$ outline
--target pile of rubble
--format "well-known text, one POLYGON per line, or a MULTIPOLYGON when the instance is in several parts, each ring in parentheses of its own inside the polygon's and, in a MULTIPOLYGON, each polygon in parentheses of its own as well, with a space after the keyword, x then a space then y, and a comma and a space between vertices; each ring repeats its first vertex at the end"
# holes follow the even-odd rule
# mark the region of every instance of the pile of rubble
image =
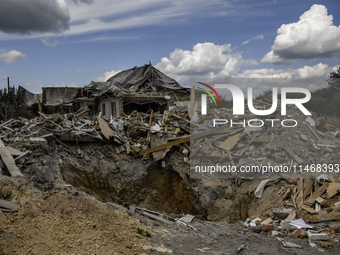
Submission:
MULTIPOLYGON (((114 143, 115 148, 118 153, 123 152, 134 154, 151 147, 155 144, 157 139, 162 137, 164 134, 176 138, 190 133, 188 115, 180 114, 153 114, 139 113, 135 111, 118 119, 113 118, 109 119, 99 116, 95 119, 90 117, 82 117, 90 110, 81 110, 77 112, 63 115, 57 114, 46 115, 40 112, 40 116, 33 119, 12 119, 0 124, 1 136, 2 140, 9 144, 13 144, 18 149, 22 149, 23 153, 10 147, 8 147, 17 162, 23 161, 25 156, 30 152, 29 148, 35 147, 38 143, 41 150, 48 149, 47 144, 54 141, 68 148, 67 142, 72 142, 78 143, 85 142, 101 142, 105 143, 110 142, 114 143), (151 134, 156 134, 157 138, 152 139, 151 134)), ((147 159, 148 155, 143 157, 147 159)))
MULTIPOLYGON (((45 180, 53 180, 53 175, 63 175, 57 181, 62 180, 87 193, 92 188, 112 185, 98 198, 108 199, 114 192, 125 197, 131 197, 137 213, 162 222, 162 218, 176 222, 181 221, 180 217, 171 219, 166 215, 157 212, 139 208, 143 192, 147 193, 149 201, 157 199, 157 204, 165 204, 159 197, 172 192, 180 202, 186 201, 179 211, 183 212, 185 208, 190 208, 192 214, 209 220, 237 222, 243 220, 239 232, 246 231, 260 233, 278 238, 284 247, 298 247, 291 238, 308 238, 312 247, 316 241, 321 248, 331 248, 339 239, 339 231, 340 207, 339 203, 340 181, 338 168, 340 160, 339 147, 339 130, 315 115, 307 117, 294 108, 289 108, 287 118, 299 121, 295 128, 282 127, 279 120, 270 125, 259 125, 264 118, 255 117, 247 113, 243 116, 234 117, 230 109, 212 109, 207 117, 202 116, 196 122, 186 113, 143 113, 135 111, 128 115, 123 115, 119 118, 93 117, 87 115, 88 110, 82 109, 77 112, 63 115, 57 114, 46 115, 42 113, 34 119, 13 119, 0 124, 0 167, 5 175, 25 175, 30 177, 37 172, 27 170, 28 166, 35 168, 41 163, 41 169, 45 180), (209 178, 196 179, 189 175, 201 161, 207 164, 230 165, 238 169, 242 166, 280 165, 298 169, 307 167, 312 171, 296 174, 289 173, 277 175, 259 173, 251 175, 234 174, 220 179, 209 178), (216 119, 235 120, 234 126, 229 124, 213 127, 211 121, 212 116, 216 119), (129 160, 136 165, 145 163, 138 173, 131 165, 126 165, 129 160), (86 187, 75 174, 82 175, 89 183, 86 187), (52 159, 40 158, 44 154, 51 156, 56 153, 61 154, 52 159), (64 160, 63 174, 57 164, 58 160, 64 160), (156 181, 162 186, 168 185, 166 189, 161 189, 151 181, 156 181), (241 124, 255 118, 252 126, 241 124), (140 160, 133 161, 133 157, 143 156, 144 161, 140 160), (90 143, 96 143, 100 149, 93 149, 90 143), (148 186, 147 192, 141 190, 146 182, 148 186), (95 157, 98 157, 98 168, 92 168, 96 164, 95 157), (124 174, 124 182, 118 179, 124 174), (65 175, 72 175, 68 180, 65 175), (131 184, 124 189, 124 184, 131 184), (108 182, 100 182, 103 178, 108 182), (80 158, 79 162, 74 158, 80 158), (136 190, 132 191, 134 185, 136 190)), ((18 205, 4 202, 0 207, 15 211, 18 205)), ((280 120, 281 116, 276 112, 267 118, 280 120)), ((174 198, 169 207, 179 206, 174 198)), ((185 224, 195 227, 195 218, 193 226, 190 221, 185 224)))
MULTIPOLYGON (((196 131, 192 132, 191 141, 191 154, 192 166, 197 165, 211 165, 216 163, 233 166, 239 169, 241 165, 261 166, 266 165, 279 166, 288 166, 294 171, 289 172, 290 178, 301 177, 302 174, 315 177, 321 173, 327 172, 331 172, 339 175, 339 164, 340 159, 339 148, 339 138, 340 130, 332 125, 326 123, 325 119, 316 115, 306 117, 297 109, 293 108, 289 108, 287 114, 284 119, 278 112, 274 112, 271 116, 256 116, 252 115, 248 112, 244 116, 234 117, 230 109, 223 109, 211 111, 206 117, 201 119, 202 124, 196 131), (216 123, 228 122, 228 124, 212 128, 212 118, 214 118, 216 123), (288 125, 292 125, 294 127, 283 127, 282 120, 288 125), (323 169, 326 167, 331 168, 333 163, 335 169, 323 169), (318 165, 323 167, 316 168, 318 165)), ((261 173, 255 177, 263 177, 263 171, 261 173)))
POLYGON ((102 117, 82 117, 90 110, 82 109, 77 112, 63 115, 58 114, 48 115, 40 113, 40 117, 28 120, 24 119, 10 120, 0 124, 2 132, 1 137, 7 142, 14 142, 27 141, 34 143, 48 141, 55 139, 60 144, 67 142, 107 142, 107 139, 115 143, 117 152, 124 152, 149 159, 150 152, 157 161, 165 156, 172 146, 183 144, 186 156, 190 151, 191 165, 198 165, 203 157, 205 162, 214 161, 238 167, 245 164, 258 165, 269 163, 273 165, 296 165, 294 170, 301 170, 302 166, 317 163, 328 165, 339 163, 339 130, 333 126, 327 124, 323 118, 306 117, 295 109, 289 109, 287 118, 298 122, 295 128, 283 127, 280 123, 281 116, 276 112, 272 116, 254 119, 253 115, 248 115, 237 117, 233 117, 230 109, 213 109, 207 117, 202 116, 198 122, 191 121, 188 113, 170 113, 166 111, 162 114, 150 112, 142 113, 135 111, 118 119, 102 117), (216 119, 228 119, 230 123, 216 128, 212 127, 212 116, 216 119), (263 125, 265 119, 277 120, 267 125, 263 125), (229 125, 234 120, 234 125, 229 125))
MULTIPOLYGON (((242 226, 257 233, 268 233, 269 236, 275 237, 282 242, 283 247, 292 248, 303 248, 300 244, 288 242, 286 238, 308 238, 310 247, 317 247, 314 242, 318 242, 321 248, 332 249, 334 242, 340 242, 340 226, 338 222, 340 218, 340 201, 337 195, 340 191, 340 184, 339 180, 335 180, 331 181, 326 175, 322 175, 315 180, 307 179, 307 184, 303 192, 299 193, 299 186, 295 186, 293 190, 287 189, 282 189, 281 192, 285 198, 285 205, 281 208, 273 208, 268 210, 259 217, 253 216, 245 221, 242 226), (314 225, 305 224, 307 222, 314 225)), ((272 182, 269 186, 274 185, 272 182)))

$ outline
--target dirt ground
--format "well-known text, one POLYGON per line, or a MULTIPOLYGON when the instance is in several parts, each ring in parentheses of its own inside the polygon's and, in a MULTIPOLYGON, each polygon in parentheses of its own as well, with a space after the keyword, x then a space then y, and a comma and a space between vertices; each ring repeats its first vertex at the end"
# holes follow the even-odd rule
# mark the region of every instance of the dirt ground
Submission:
POLYGON ((124 212, 113 210, 93 199, 70 194, 66 191, 62 191, 50 194, 45 199, 37 196, 32 190, 39 192, 36 188, 32 187, 29 180, 9 179, 11 177, 3 177, 0 179, 1 185, 1 194, 5 194, 7 199, 18 197, 23 206, 17 211, 0 215, 0 254, 138 254, 142 247, 151 242, 146 237, 138 233, 142 229, 147 229, 138 220, 130 217, 124 212))
POLYGON ((339 254, 340 245, 337 241, 333 247, 328 250, 321 247, 317 244, 316 249, 310 246, 307 239, 294 239, 288 236, 288 233, 280 237, 286 241, 292 242, 301 245, 302 248, 284 248, 281 241, 274 237, 272 237, 270 232, 255 233, 253 230, 246 228, 239 223, 233 224, 218 222, 195 221, 190 224, 197 229, 197 231, 187 228, 181 225, 173 227, 155 226, 152 227, 158 230, 157 235, 153 235, 152 240, 153 248, 149 247, 145 254, 195 254, 218 255, 241 254, 245 255, 268 254, 320 254, 339 254), (157 248, 163 253, 157 251, 157 248))
POLYGON ((132 216, 128 215, 125 209, 111 203, 104 204, 82 192, 76 190, 68 185, 52 184, 38 184, 24 177, 0 177, 0 191, 3 199, 19 202, 22 206, 18 210, 0 215, 0 254, 207 254, 211 255, 224 254, 338 254, 340 247, 339 239, 333 240, 331 249, 322 248, 318 243, 316 249, 310 246, 307 239, 294 239, 289 237, 290 231, 281 232, 279 237, 301 245, 302 249, 294 248, 283 248, 281 241, 272 236, 271 231, 258 233, 251 228, 246 228, 241 220, 235 223, 203 221, 197 219, 189 224, 197 230, 176 223, 169 226, 136 213, 132 216))

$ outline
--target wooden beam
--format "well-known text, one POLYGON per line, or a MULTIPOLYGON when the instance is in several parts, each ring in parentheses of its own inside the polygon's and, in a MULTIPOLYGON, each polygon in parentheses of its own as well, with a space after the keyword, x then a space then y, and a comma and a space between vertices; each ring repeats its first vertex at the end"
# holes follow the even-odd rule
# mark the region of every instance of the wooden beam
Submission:
POLYGON ((3 143, 1 139, 0 140, 0 155, 9 172, 10 172, 11 176, 23 176, 19 169, 16 165, 14 160, 12 156, 9 152, 6 147, 3 143))
POLYGON ((172 116, 183 121, 188 123, 197 127, 201 126, 184 118, 182 118, 182 117, 175 114, 170 115, 172 116))
POLYGON ((40 100, 40 95, 37 95, 37 99, 38 103, 39 113, 42 113, 42 106, 40 100))
POLYGON ((313 188, 314 181, 310 179, 304 191, 303 192, 303 200, 305 200, 305 199, 311 192, 312 186, 313 188))
POLYGON ((136 157, 141 156, 145 154, 157 151, 176 145, 187 142, 188 141, 196 139, 210 135, 224 130, 227 128, 229 128, 228 125, 224 125, 222 126, 205 131, 202 132, 197 134, 185 137, 162 145, 147 149, 143 151, 141 151, 133 155, 133 157, 136 157))
POLYGON ((97 118, 99 125, 100 128, 102 133, 106 139, 110 140, 111 137, 116 137, 116 134, 105 120, 99 117, 97 117, 97 118))
POLYGON ((12 119, 5 121, 4 123, 0 124, 0 127, 2 127, 8 124, 14 120, 12 119))
POLYGON ((168 148, 169 147, 186 142, 190 140, 190 136, 187 137, 170 142, 162 145, 147 149, 143 151, 138 152, 138 153, 133 155, 133 157, 136 157, 141 156, 145 154, 157 151, 168 148))
POLYGON ((308 124, 306 124, 306 125, 311 132, 315 137, 318 141, 319 140, 321 139, 313 128, 308 124))
POLYGON ((79 117, 80 116, 90 111, 90 109, 87 109, 75 115, 79 117))
POLYGON ((69 149, 70 149, 70 147, 61 141, 57 139, 55 139, 56 142, 60 144, 69 149))
POLYGON ((20 155, 13 160, 17 161, 21 158, 25 156, 31 152, 30 150, 27 150, 20 155))
POLYGON ((151 138, 151 128, 153 116, 153 111, 152 109, 150 116, 148 129, 149 127, 150 129, 148 132, 147 137, 147 141, 150 142, 151 138))
POLYGON ((232 166, 235 166, 235 164, 232 156, 230 151, 227 151, 227 153, 228 157, 232 164, 232 166))
POLYGON ((51 120, 49 120, 49 122, 58 127, 62 130, 65 129, 63 127, 51 120))
POLYGON ((323 194, 328 188, 329 187, 329 183, 325 183, 320 187, 310 196, 308 200, 304 202, 305 205, 312 206, 314 205, 316 199, 322 195, 323 195, 323 194))
POLYGON ((190 135, 183 135, 185 136, 177 137, 170 137, 169 136, 168 141, 172 141, 177 140, 188 137, 190 137, 190 135))
POLYGON ((191 93, 190 96, 191 94, 190 103, 190 117, 192 118, 194 114, 195 110, 194 112, 195 108, 195 87, 194 85, 191 89, 191 93))
POLYGON ((327 132, 325 132, 325 135, 329 138, 333 140, 338 141, 340 144, 340 139, 339 139, 335 137, 331 134, 327 132))
POLYGON ((182 125, 179 127, 186 132, 190 134, 191 132, 189 128, 185 127, 182 125))
POLYGON ((148 217, 152 219, 156 220, 165 224, 169 224, 170 225, 174 224, 174 222, 169 221, 160 217, 144 211, 140 211, 140 210, 137 212, 148 217))
POLYGON ((286 146, 283 147, 283 148, 295 161, 299 164, 303 164, 304 161, 289 148, 286 146))
POLYGON ((218 147, 224 150, 229 151, 234 148, 234 147, 238 142, 245 134, 246 133, 238 133, 234 135, 229 137, 221 144, 218 147))

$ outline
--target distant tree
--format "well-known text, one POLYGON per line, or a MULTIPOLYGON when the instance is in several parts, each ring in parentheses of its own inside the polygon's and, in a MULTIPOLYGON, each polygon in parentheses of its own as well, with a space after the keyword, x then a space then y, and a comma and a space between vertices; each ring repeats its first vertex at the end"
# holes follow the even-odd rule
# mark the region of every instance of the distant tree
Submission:
POLYGON ((327 79, 327 87, 322 88, 312 92, 312 96, 310 101, 306 105, 310 110, 330 116, 334 116, 339 117, 340 115, 340 66, 338 69, 330 73, 327 79))
POLYGON ((232 108, 233 103, 232 99, 228 100, 230 99, 227 99, 225 95, 222 95, 221 98, 222 104, 221 106, 218 102, 217 107, 218 108, 232 108))
POLYGON ((338 67, 338 69, 330 73, 329 78, 327 80, 329 88, 330 88, 334 91, 335 90, 340 90, 340 67, 338 67))
MULTIPOLYGON (((273 99, 273 93, 272 89, 269 89, 265 91, 261 94, 259 95, 254 99, 261 101, 267 102, 268 103, 272 103, 273 99)), ((279 92, 278 94, 278 100, 282 99, 281 98, 281 94, 279 92)))
POLYGON ((24 117, 28 117, 28 113, 26 105, 26 99, 25 92, 26 91, 22 90, 15 89, 15 86, 11 87, 10 85, 8 88, 0 89, 0 121, 4 121, 9 119, 12 118, 21 116, 24 117))

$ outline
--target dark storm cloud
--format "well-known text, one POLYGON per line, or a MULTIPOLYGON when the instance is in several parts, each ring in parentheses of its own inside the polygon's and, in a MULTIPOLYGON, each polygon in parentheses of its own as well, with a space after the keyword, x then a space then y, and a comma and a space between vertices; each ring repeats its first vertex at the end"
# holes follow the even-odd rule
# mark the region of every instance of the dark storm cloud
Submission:
POLYGON ((51 32, 58 33, 69 29, 70 14, 67 5, 64 0, 32 0, 28 1, 16 0, 1 0, 0 7, 0 31, 7 33, 29 34, 33 32, 51 32))

